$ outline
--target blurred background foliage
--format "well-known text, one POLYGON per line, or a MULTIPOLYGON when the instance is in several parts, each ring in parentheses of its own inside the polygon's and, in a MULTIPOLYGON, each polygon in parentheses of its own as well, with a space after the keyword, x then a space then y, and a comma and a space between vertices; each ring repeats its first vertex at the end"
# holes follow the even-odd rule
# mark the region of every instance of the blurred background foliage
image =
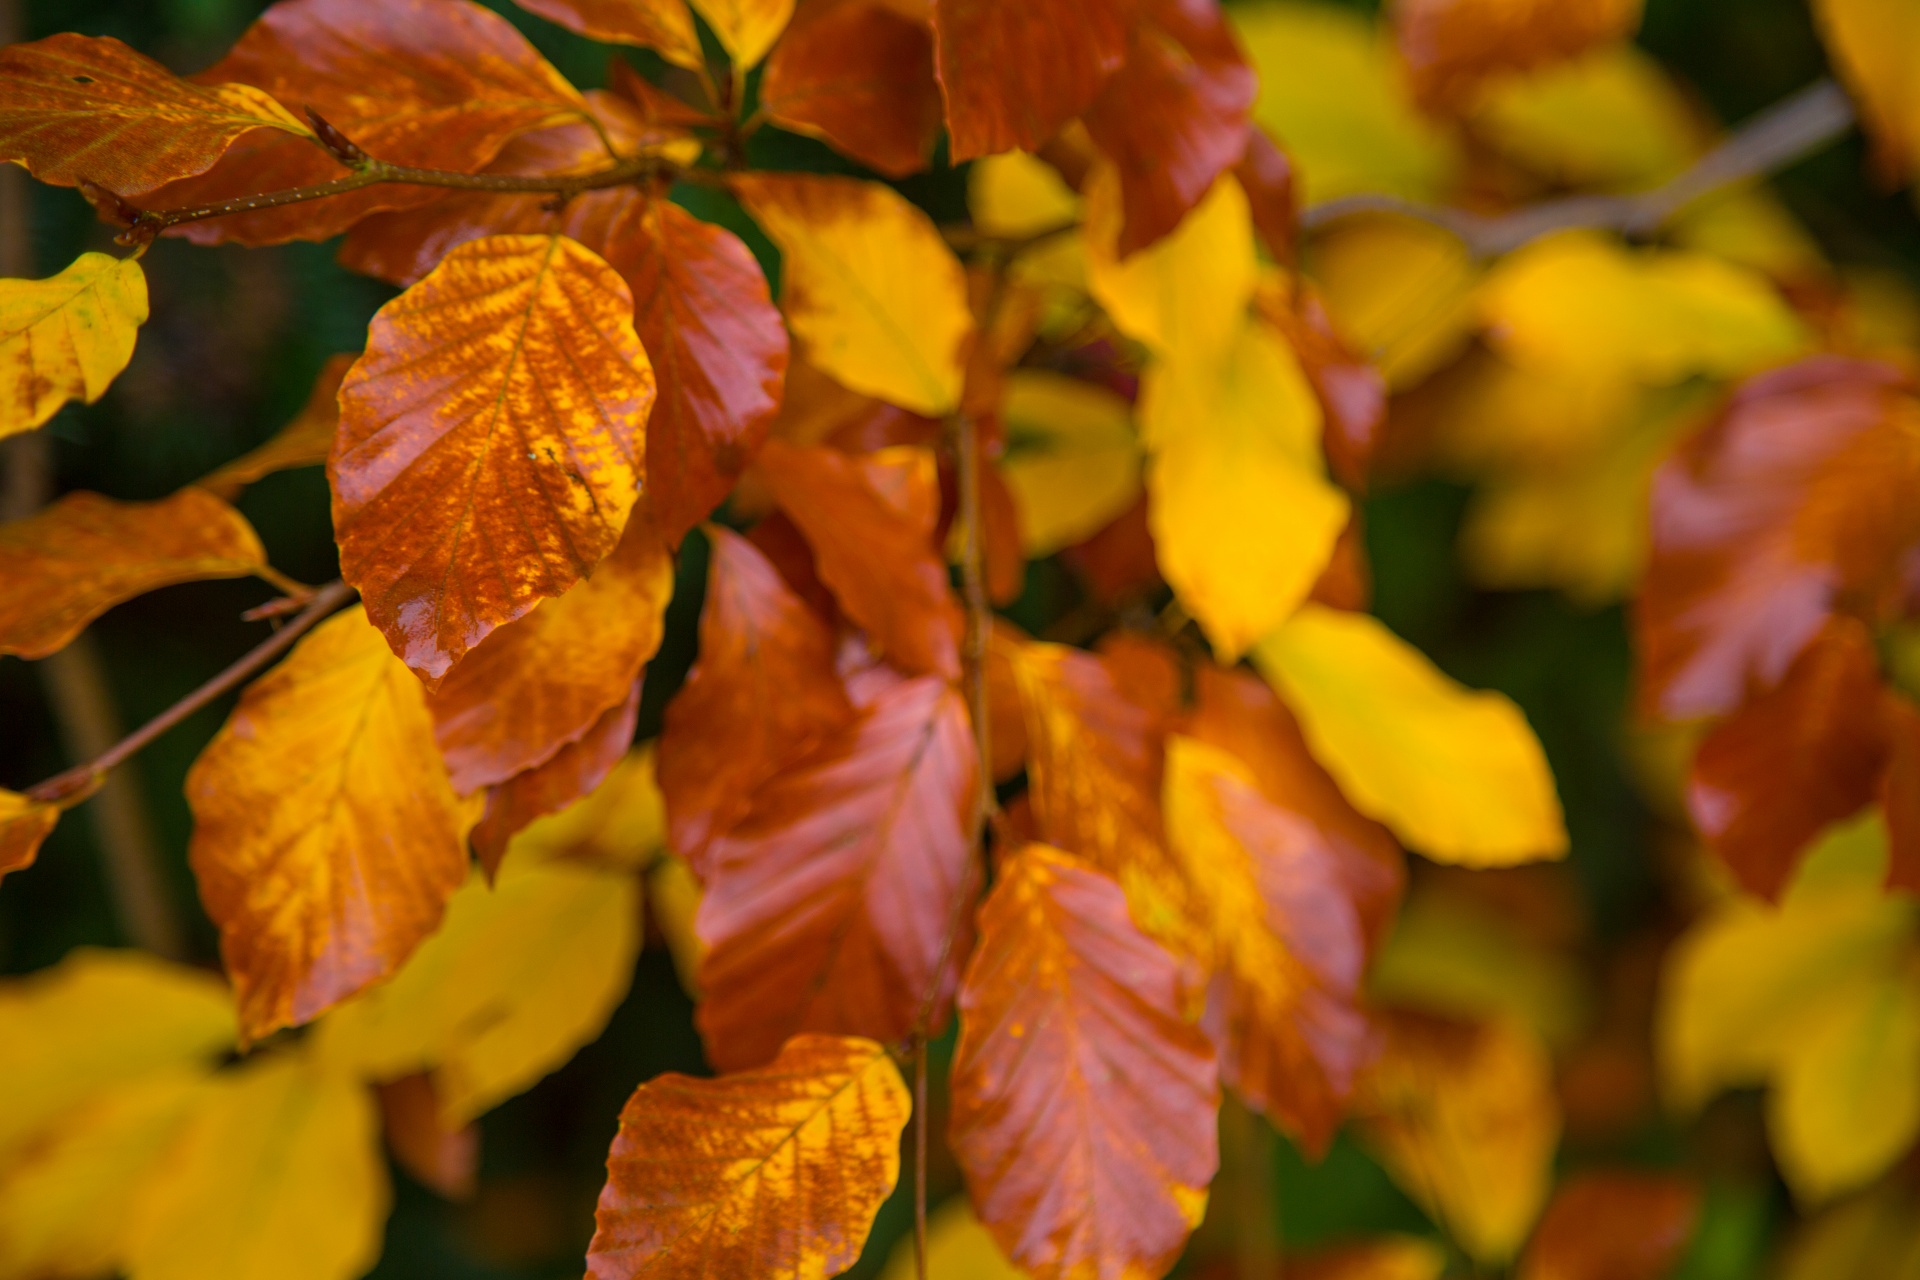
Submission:
MULTIPOLYGON (((1504 690, 1524 707, 1548 750, 1566 806, 1573 856, 1564 867, 1534 869, 1458 895, 1472 904, 1494 892, 1508 899, 1486 942, 1524 956, 1530 995, 1576 1023, 1645 1027, 1660 946, 1679 928, 1665 848, 1677 842, 1674 819, 1650 812, 1632 781, 1627 745, 1633 665, 1624 606, 1580 607, 1556 592, 1481 592, 1463 577, 1454 547, 1469 492, 1459 484, 1423 479, 1376 490, 1364 509, 1378 615, 1467 684, 1504 690)), ((205 250, 162 240, 147 257, 154 306, 131 366, 98 406, 66 408, 50 423, 56 491, 84 488, 131 500, 162 496, 265 439, 295 414, 327 356, 359 348, 369 318, 393 291, 336 266, 331 245, 205 250)), ((395 1171, 396 1205, 377 1276, 463 1278, 578 1275, 618 1109, 635 1084, 665 1070, 704 1071, 689 1008, 664 947, 651 935, 630 994, 604 1035, 561 1071, 485 1118, 482 1186, 472 1202, 448 1205, 395 1171)), ((1651 1118, 1625 1134, 1570 1118, 1562 1160, 1608 1159, 1690 1169, 1706 1186, 1705 1214, 1680 1276, 1703 1280, 1753 1275, 1793 1219, 1792 1203, 1768 1163, 1755 1093, 1726 1096, 1685 1129, 1651 1118)), ((1640 41, 1722 122, 1735 122, 1828 72, 1804 0, 1650 0, 1640 41)), ((92 627, 124 723, 143 722, 245 651, 259 634, 238 615, 267 597, 267 588, 247 581, 182 585, 123 605, 92 627)), ((1282 1141, 1251 1143, 1251 1178, 1288 1248, 1389 1231, 1432 1230, 1360 1147, 1343 1138, 1324 1162, 1310 1166, 1282 1141)), ((48 966, 78 944, 122 945, 88 820, 62 823, 33 873, 0 894, 0 973, 48 966)), ((1872 185, 1857 137, 1780 176, 1781 195, 1835 260, 1915 277, 1920 268, 1920 229, 1907 200, 1872 185)), ((117 37, 184 72, 212 63, 265 5, 259 0, 25 0, 25 39, 65 30, 117 37)), ((197 908, 185 857, 190 818, 181 790, 187 768, 231 707, 209 707, 133 764, 166 859, 167 889, 191 926, 191 958, 216 964, 216 934, 197 908)), ((336 576, 324 475, 309 469, 275 475, 248 489, 240 504, 281 569, 312 583, 336 576)), ((0 784, 21 787, 69 764, 31 664, 0 660, 0 784)), ((660 710, 691 662, 706 549, 689 538, 664 650, 649 674, 640 734, 658 732, 660 710)), ((33 270, 42 276, 110 238, 73 191, 34 186, 29 207, 33 270)), ((493 3, 581 88, 605 83, 605 50, 497 1, 493 3)), ((1042 563, 1014 615, 1041 630, 1080 604, 1071 575, 1042 563)), ((822 145, 768 131, 756 140, 755 163, 778 168, 845 169, 822 145)), ((940 220, 964 217, 964 174, 945 173, 900 184, 940 220)), ((907 1224, 907 1207, 895 1196, 856 1275, 877 1274, 907 1224)), ((771 250, 742 217, 702 190, 694 211, 740 230, 771 267, 771 250)), ((956 1191, 959 1175, 936 1147, 932 1198, 956 1191)), ((1598 1060, 1593 1090, 1647 1087, 1611 1080, 1598 1060)))

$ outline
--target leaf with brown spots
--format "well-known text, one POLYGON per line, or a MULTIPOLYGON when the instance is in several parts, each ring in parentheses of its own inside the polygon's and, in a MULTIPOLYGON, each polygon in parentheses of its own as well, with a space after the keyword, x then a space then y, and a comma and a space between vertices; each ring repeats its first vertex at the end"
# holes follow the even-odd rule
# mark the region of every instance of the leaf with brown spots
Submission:
POLYGON ((495 628, 566 592, 614 548, 640 490, 646 419, 654 398, 654 378, 631 321, 631 295, 620 277, 597 255, 563 236, 492 236, 457 248, 429 276, 381 309, 370 327, 368 349, 342 385, 340 430, 328 468, 343 577, 360 590, 370 616, 416 673, 435 683, 495 628))

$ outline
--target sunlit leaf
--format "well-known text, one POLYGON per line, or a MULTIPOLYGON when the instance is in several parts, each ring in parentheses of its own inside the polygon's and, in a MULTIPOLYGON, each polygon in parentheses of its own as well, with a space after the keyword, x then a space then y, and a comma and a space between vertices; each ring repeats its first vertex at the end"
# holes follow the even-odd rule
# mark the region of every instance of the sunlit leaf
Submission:
POLYGON ((87 252, 57 275, 43 280, 0 280, 0 438, 40 426, 69 401, 97 402, 132 357, 138 329, 149 317, 146 279, 137 261, 87 252))
POLYGON ((1126 58, 1129 45, 1127 10, 1116 0, 932 0, 938 78, 945 98, 954 161, 969 160, 1015 148, 1036 151, 1067 121, 1083 112, 1126 58))
POLYGON ((931 30, 897 0, 803 0, 768 62, 760 86, 760 103, 770 119, 784 128, 822 138, 837 149, 888 176, 898 177, 924 168, 943 122, 943 105, 934 75, 931 30))
POLYGON ((637 45, 655 50, 669 62, 687 69, 705 68, 705 58, 686 0, 515 0, 521 7, 597 41, 637 45))
POLYGON ((11 872, 23 870, 33 865, 41 845, 57 824, 60 811, 54 806, 37 802, 15 792, 0 790, 0 878, 11 872))

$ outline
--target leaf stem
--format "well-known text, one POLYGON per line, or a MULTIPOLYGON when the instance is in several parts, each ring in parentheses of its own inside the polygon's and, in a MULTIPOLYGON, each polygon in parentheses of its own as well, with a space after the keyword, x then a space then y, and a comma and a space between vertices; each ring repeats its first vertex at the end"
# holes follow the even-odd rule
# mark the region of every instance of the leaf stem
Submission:
POLYGON ((304 610, 239 660, 89 762, 71 768, 28 789, 25 793, 30 799, 51 804, 87 791, 95 780, 128 759, 215 699, 246 681, 294 643, 302 635, 354 597, 354 589, 337 580, 315 590, 304 610))

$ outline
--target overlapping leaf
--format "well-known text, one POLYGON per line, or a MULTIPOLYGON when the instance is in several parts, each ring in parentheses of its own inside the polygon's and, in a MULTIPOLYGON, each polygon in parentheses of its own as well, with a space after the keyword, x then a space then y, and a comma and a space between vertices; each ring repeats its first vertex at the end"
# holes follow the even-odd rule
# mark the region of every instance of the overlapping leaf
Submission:
POLYGON ((571 808, 607 780, 625 757, 633 743, 643 682, 637 680, 624 700, 607 710, 581 735, 540 764, 487 789, 484 809, 469 838, 475 854, 488 876, 496 875, 513 838, 535 821, 571 808))
POLYGON ((960 989, 961 1031, 953 1068, 950 1140, 981 1218, 1010 1259, 1039 1280, 1081 1276, 1103 1279, 1164 1274, 1200 1219, 1217 1162, 1214 1120, 1219 1098, 1212 1048, 1183 1015, 1177 962, 1136 928, 1119 885, 1086 864, 1046 846, 1030 845, 1007 857, 980 915, 980 940, 960 989))
POLYGON ((518 0, 521 7, 597 41, 640 45, 654 50, 669 62, 688 69, 704 68, 705 62, 698 35, 685 0, 518 0))
POLYGON ((70 494, 36 515, 0 528, 0 652, 38 659, 63 648, 96 617, 125 600, 178 582, 247 576, 265 567, 265 554, 247 521, 225 502, 191 485, 166 499, 151 503, 123 503, 86 492, 70 494))
POLYGON ((1085 110, 1127 58, 1129 46, 1128 11, 1115 0, 936 0, 932 4, 937 71, 946 106, 954 160, 968 160, 1016 148, 1036 152, 1068 121, 1085 110))
POLYGON ((1133 429, 1131 407, 1117 394, 1095 383, 1040 370, 1017 370, 1008 377, 1002 412, 1010 441, 1000 469, 1015 506, 1025 553, 1034 559, 1087 539, 1127 510, 1141 494, 1141 448, 1133 429))
POLYGON ((806 1035, 790 1042, 773 1065, 711 1081, 667 1074, 639 1087, 627 1103, 610 1155, 587 1267, 594 1280, 687 1280, 722 1275, 791 1277, 795 1280, 825 1280, 856 1261, 877 1210, 894 1186, 899 1170, 899 1140, 911 1103, 896 1067, 877 1043, 851 1038, 806 1035))
POLYGON ((434 272, 380 311, 369 331, 369 348, 341 386, 341 426, 329 467, 343 576, 361 591, 371 617, 411 668, 435 682, 496 627, 528 613, 540 599, 561 595, 614 548, 640 489, 645 422, 654 398, 654 377, 632 325, 629 288, 601 258, 566 237, 517 235, 475 240, 453 251, 434 272))
POLYGON ((446 901, 466 876, 465 824, 437 752, 424 692, 357 607, 330 620, 304 639, 282 665, 253 684, 188 776, 187 795, 197 820, 190 855, 206 910, 221 930, 222 949, 245 1033, 251 1040, 304 1021, 393 972, 440 921, 446 901))
POLYGON ((788 129, 822 138, 837 149, 888 176, 897 177, 925 168, 943 121, 942 99, 934 76, 932 36, 923 16, 917 18, 907 0, 803 0, 768 62, 760 86, 760 101, 770 120, 788 129))
POLYGON ((1549 0, 1399 0, 1394 9, 1395 36, 1415 93, 1423 101, 1438 106, 1457 105, 1485 80, 1500 74, 1526 71, 1574 57, 1592 47, 1630 36, 1641 18, 1641 0, 1607 0, 1575 5, 1556 4, 1549 0))
POLYGON ((54 277, 39 281, 0 280, 0 438, 40 426, 70 400, 91 404, 98 400, 131 359, 139 327, 149 317, 146 278, 136 261, 87 252, 54 277))

